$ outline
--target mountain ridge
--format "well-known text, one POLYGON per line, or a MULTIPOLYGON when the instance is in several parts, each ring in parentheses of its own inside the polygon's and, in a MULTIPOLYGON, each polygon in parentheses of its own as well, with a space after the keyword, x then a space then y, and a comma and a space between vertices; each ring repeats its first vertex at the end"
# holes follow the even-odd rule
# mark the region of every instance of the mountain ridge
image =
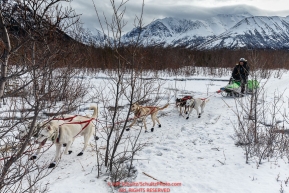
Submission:
MULTIPOLYGON (((199 19, 188 19, 169 17, 161 19, 157 19, 142 28, 134 28, 121 37, 121 41, 124 45, 128 45, 136 41, 139 36, 139 45, 146 46, 154 46, 156 45, 165 47, 169 46, 176 47, 184 47, 192 49, 197 49, 201 50, 226 48, 227 49, 238 49, 242 48, 257 49, 285 49, 289 48, 289 15, 285 17, 277 16, 254 16, 248 12, 242 12, 244 13, 232 14, 219 14, 215 16, 201 20, 199 19)), ((105 42, 105 38, 101 40, 105 42)))

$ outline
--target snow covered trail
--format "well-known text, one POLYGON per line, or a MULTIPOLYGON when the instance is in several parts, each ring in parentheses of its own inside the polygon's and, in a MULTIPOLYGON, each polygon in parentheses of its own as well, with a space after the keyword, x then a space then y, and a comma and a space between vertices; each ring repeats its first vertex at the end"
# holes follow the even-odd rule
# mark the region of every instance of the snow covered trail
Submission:
MULTIPOLYGON (((259 166, 253 161, 248 164, 245 163, 245 156, 243 150, 239 147, 235 146, 233 124, 237 124, 236 117, 232 110, 235 109, 235 102, 233 98, 225 98, 218 94, 213 94, 206 106, 201 118, 197 118, 195 110, 194 110, 187 121, 184 116, 180 116, 177 108, 172 104, 160 113, 161 128, 155 127, 155 131, 147 133, 142 132, 139 140, 150 144, 137 154, 138 160, 134 162, 138 175, 134 181, 135 183, 154 182, 158 180, 162 182, 181 183, 181 186, 141 186, 123 187, 126 188, 135 188, 141 192, 148 192, 146 188, 169 188, 170 192, 177 193, 253 193, 259 192, 266 193, 280 192, 281 183, 285 192, 289 191, 289 188, 285 185, 285 181, 289 176, 289 165, 286 160, 281 159, 274 161, 263 160, 263 163, 259 166)), ((95 192, 102 193, 112 192, 104 180, 105 176, 97 180, 96 155, 90 145, 82 157, 76 156, 82 147, 83 139, 76 138, 72 148, 74 152, 70 155, 63 155, 59 164, 53 172, 41 182, 45 184, 49 182, 51 193, 93 193, 95 192)), ((208 91, 211 94, 228 83, 222 82, 211 82, 204 80, 191 80, 189 81, 178 81, 177 84, 173 81, 168 81, 164 87, 167 88, 173 88, 176 86, 181 90, 192 91, 195 97, 206 97, 208 91)), ((274 89, 278 88, 281 92, 286 88, 289 81, 289 75, 285 74, 281 79, 270 79, 265 87, 268 88, 269 94, 268 100, 274 99, 274 89)), ((55 152, 55 147, 51 147, 38 161, 43 163, 44 167, 47 160, 51 160, 55 152)), ((136 135, 141 127, 136 125, 126 134, 136 135)), ((153 125, 148 116, 147 121, 148 129, 153 125)), ((160 106, 168 102, 163 99, 160 106)), ((286 90, 285 96, 289 96, 289 91, 286 90)), ((174 103, 173 98, 169 103, 174 103)))
MULTIPOLYGON (((237 121, 231 108, 235 105, 234 99, 226 98, 226 102, 230 105, 231 109, 222 101, 220 96, 216 96, 211 98, 205 109, 204 113, 199 120, 194 111, 191 117, 187 120, 183 117, 178 115, 177 109, 174 106, 167 110, 171 115, 161 118, 162 124, 162 128, 158 128, 152 133, 146 134, 153 144, 140 153, 139 157, 150 160, 137 162, 138 174, 136 182, 157 182, 141 173, 144 172, 163 182, 177 182, 183 185, 176 187, 170 186, 170 192, 180 193, 195 192, 205 193, 210 192, 223 193, 242 192, 246 193, 265 192, 271 193, 276 192, 280 189, 280 182, 276 182, 276 178, 280 172, 280 180, 284 180, 289 174, 286 170, 280 170, 280 164, 284 169, 289 167, 283 160, 275 163, 271 162, 265 162, 258 169, 256 163, 245 164, 245 159, 243 151, 240 147, 236 147, 233 140, 234 132, 232 124, 237 121)), ((168 186, 159 186, 156 188, 165 188, 168 186)), ((134 188, 141 188, 136 186, 134 188)))
MULTIPOLYGON (((53 172, 47 177, 43 181, 45 184, 48 183, 50 192, 55 193, 90 193, 97 192, 104 193, 109 192, 109 188, 103 180, 103 178, 97 179, 96 157, 96 153, 90 145, 87 148, 82 157, 76 155, 80 152, 83 145, 83 137, 77 137, 72 146, 73 153, 69 155, 62 154, 60 161, 53 172)), ((55 146, 53 145, 48 151, 44 153, 38 162, 42 163, 43 167, 47 167, 55 154, 55 146)), ((92 143, 93 138, 90 142, 92 143)), ((64 149, 62 147, 62 152, 64 149)))

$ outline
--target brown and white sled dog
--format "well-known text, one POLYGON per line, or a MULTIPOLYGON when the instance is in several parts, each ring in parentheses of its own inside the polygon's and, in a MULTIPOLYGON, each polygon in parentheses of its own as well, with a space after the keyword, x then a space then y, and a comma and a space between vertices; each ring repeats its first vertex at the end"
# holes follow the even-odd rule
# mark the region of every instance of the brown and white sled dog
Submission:
POLYGON ((189 108, 187 108, 186 103, 186 101, 193 98, 192 96, 185 96, 182 98, 176 98, 176 107, 179 107, 179 115, 182 115, 184 111, 185 114, 187 114, 189 110, 189 108))
POLYGON ((151 132, 155 131, 154 130, 155 122, 156 120, 158 122, 158 126, 161 127, 161 124, 158 118, 157 119, 157 114, 159 111, 164 109, 168 107, 169 105, 170 104, 166 104, 166 105, 162 107, 150 106, 141 106, 137 104, 139 103, 133 103, 131 107, 131 111, 134 112, 134 119, 132 123, 130 124, 126 130, 128 131, 130 127, 132 127, 136 122, 138 118, 141 118, 145 128, 145 132, 147 132, 146 119, 147 116, 151 115, 151 118, 153 122, 153 127, 151 128, 151 132))
POLYGON ((202 113, 204 112, 204 109, 206 104, 209 100, 208 98, 206 99, 197 98, 193 98, 191 99, 190 99, 186 101, 186 106, 191 109, 190 110, 186 119, 188 119, 190 114, 191 114, 191 113, 194 108, 197 112, 198 118, 200 118, 202 113), (201 112, 200 113, 199 108, 201 108, 201 112))
POLYGON ((82 150, 78 155, 79 156, 83 155, 83 153, 85 150, 88 144, 88 142, 90 138, 94 133, 94 126, 92 122, 92 121, 96 119, 98 115, 98 108, 95 106, 91 106, 90 109, 95 111, 91 117, 84 117, 84 116, 79 120, 74 120, 71 122, 63 122, 65 123, 57 122, 59 123, 53 122, 51 123, 40 132, 40 136, 37 140, 37 142, 42 142, 45 140, 49 139, 53 141, 56 146, 56 152, 54 160, 55 161, 50 164, 49 168, 55 167, 57 161, 58 161, 60 154, 61 148, 63 144, 66 144, 66 146, 64 154, 69 154, 73 151, 69 151, 69 149, 76 136, 81 135, 84 137, 84 146, 82 150))

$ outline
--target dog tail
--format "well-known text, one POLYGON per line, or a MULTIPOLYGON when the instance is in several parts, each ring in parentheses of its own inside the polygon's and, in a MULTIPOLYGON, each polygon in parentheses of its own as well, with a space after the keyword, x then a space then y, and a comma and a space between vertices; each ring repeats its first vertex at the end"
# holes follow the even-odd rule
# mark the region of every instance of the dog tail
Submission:
POLYGON ((169 105, 169 103, 166 104, 166 105, 158 109, 161 110, 162 110, 168 107, 169 105))
POLYGON ((91 118, 97 118, 98 116, 98 107, 94 105, 91 105, 89 109, 92 110, 94 110, 93 115, 92 114, 91 118))

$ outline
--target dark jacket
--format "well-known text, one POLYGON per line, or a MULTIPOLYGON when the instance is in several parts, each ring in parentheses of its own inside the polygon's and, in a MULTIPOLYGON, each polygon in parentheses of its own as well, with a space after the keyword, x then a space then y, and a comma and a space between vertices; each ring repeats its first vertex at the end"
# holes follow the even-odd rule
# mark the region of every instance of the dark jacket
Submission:
POLYGON ((247 65, 247 61, 246 63, 245 61, 243 65, 241 65, 238 63, 234 68, 232 73, 232 77, 236 80, 242 80, 240 79, 246 80, 248 79, 249 71, 250 69, 248 63, 247 65))

